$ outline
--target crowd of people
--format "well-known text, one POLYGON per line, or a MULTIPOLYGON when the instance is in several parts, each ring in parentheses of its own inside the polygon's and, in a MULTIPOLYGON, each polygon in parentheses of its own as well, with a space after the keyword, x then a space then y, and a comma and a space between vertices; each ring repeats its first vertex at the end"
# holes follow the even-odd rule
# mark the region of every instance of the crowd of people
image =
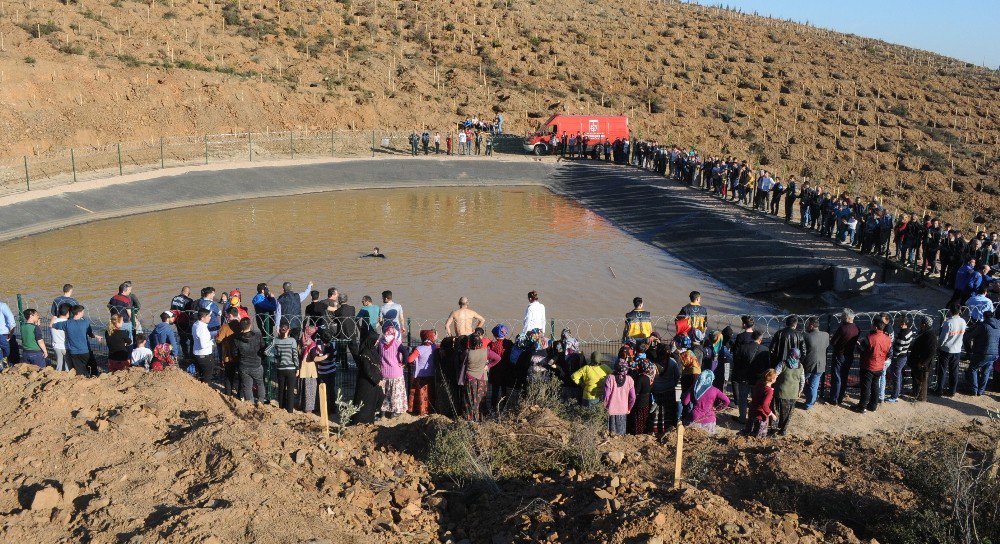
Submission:
POLYGON ((567 158, 588 158, 636 166, 710 192, 721 199, 767 213, 846 246, 853 247, 863 254, 884 256, 925 276, 936 276, 939 284, 955 290, 962 303, 977 287, 956 272, 968 264, 991 284, 998 280, 994 273, 1000 263, 1000 234, 983 230, 971 234, 939 217, 928 214, 903 213, 886 208, 878 199, 835 189, 808 175, 781 177, 766 169, 755 169, 746 161, 735 157, 702 156, 699 152, 642 140, 591 141, 584 134, 552 136, 551 149, 567 158))
POLYGON ((929 316, 877 314, 867 331, 860 331, 852 311, 845 308, 833 333, 822 330, 819 318, 789 316, 767 342, 751 316, 743 316, 739 331, 729 326, 714 331, 697 291, 677 313, 670 337, 654 329, 652 316, 638 296, 624 319, 622 335, 614 351, 585 354, 570 330, 547 331, 545 307, 536 291, 530 291, 519 335, 500 322, 493 326, 462 297, 441 330, 420 330, 418 342, 408 343, 404 308, 385 290, 378 305, 367 295, 356 309, 336 287, 328 288, 325 299, 310 285, 298 292, 286 281, 276 297, 263 282, 247 306, 239 289, 221 293, 207 286, 193 299, 189 287, 182 288, 151 330, 145 332, 137 318, 141 306, 130 282, 123 282, 106 305, 109 318, 103 336, 95 334, 85 309, 75 298, 72 284, 50 304, 49 342, 42 332, 41 311, 28 307, 17 320, 7 305, 0 302, 0 353, 8 364, 20 362, 46 367, 51 359, 56 368, 84 376, 135 369, 154 371, 177 365, 228 393, 256 405, 264 402, 267 381, 275 384, 275 399, 282 410, 316 412, 318 384, 327 384, 329 412, 338 418, 336 373, 356 367, 352 423, 373 423, 377 418, 436 413, 477 421, 499 414, 533 383, 560 380, 566 399, 606 411, 610 433, 663 433, 681 422, 714 434, 720 412, 735 404, 734 417, 749 435, 787 434, 797 409, 810 410, 818 402, 851 407, 862 414, 904 398, 904 369, 911 373, 910 401, 926 401, 933 372, 936 395, 953 396, 958 392, 962 354, 968 356, 967 387, 971 395, 986 395, 995 362, 1000 356, 1000 323, 991 304, 972 304, 968 321, 961 317, 962 305, 953 301, 938 332, 929 316), (846 404, 848 381, 856 369, 861 389, 856 403, 846 404), (91 343, 102 342, 107 346, 107 363, 101 369, 91 343), (270 359, 274 373, 267 377, 263 366, 270 359))
POLYGON ((460 128, 455 135, 448 133, 445 137, 443 150, 441 146, 442 141, 440 132, 434 132, 433 137, 428 129, 419 134, 415 131, 411 132, 408 139, 412 156, 416 156, 422 151, 424 155, 434 154, 439 156, 442 152, 448 155, 478 155, 492 156, 494 147, 494 133, 470 128, 460 128), (457 145, 457 149, 453 146, 457 145))

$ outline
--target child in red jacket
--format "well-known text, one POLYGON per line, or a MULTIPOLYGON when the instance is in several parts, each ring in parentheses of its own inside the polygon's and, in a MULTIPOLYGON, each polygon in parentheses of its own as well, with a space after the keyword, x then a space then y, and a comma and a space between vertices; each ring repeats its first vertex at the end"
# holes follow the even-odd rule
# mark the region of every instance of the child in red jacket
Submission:
POLYGON ((771 408, 774 392, 773 385, 777 378, 777 372, 773 369, 768 369, 752 390, 749 412, 744 434, 762 438, 767 437, 769 423, 778 418, 771 408))

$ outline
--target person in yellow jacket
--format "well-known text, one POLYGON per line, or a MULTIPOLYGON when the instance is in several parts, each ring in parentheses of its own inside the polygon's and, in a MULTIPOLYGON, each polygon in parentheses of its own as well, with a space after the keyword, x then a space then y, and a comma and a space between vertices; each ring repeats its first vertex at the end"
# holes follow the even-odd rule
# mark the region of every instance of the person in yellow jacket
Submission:
POLYGON ((600 354, 596 351, 591 353, 589 362, 570 376, 574 383, 581 386, 583 390, 583 394, 581 404, 586 407, 592 406, 603 401, 604 391, 604 383, 607 376, 612 373, 611 368, 606 365, 600 363, 600 354))

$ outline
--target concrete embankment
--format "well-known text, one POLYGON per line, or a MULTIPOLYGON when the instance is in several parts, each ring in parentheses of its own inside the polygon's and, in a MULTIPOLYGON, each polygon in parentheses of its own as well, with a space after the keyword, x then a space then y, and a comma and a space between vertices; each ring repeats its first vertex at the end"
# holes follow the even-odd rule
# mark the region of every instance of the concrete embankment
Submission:
MULTIPOLYGON (((851 252, 777 220, 732 205, 668 179, 636 169, 591 162, 561 162, 524 159, 500 160, 415 158, 394 158, 253 166, 156 173, 134 180, 107 180, 0 199, 0 241, 105 218, 222 201, 348 189, 431 186, 542 185, 579 202, 633 236, 656 247, 727 284, 740 294, 767 297, 774 293, 795 291, 813 293, 829 288, 830 267, 876 266, 851 252)), ((628 265, 629 255, 622 255, 621 265, 628 265)))
POLYGON ((190 169, 171 174, 154 172, 131 181, 118 178, 66 186, 58 190, 45 190, 41 194, 23 193, 0 199, 0 241, 11 239, 96 220, 181 207, 235 200, 349 189, 431 186, 520 185, 544 185, 555 168, 554 162, 540 162, 528 160, 485 160, 462 158, 440 160, 432 158, 410 159, 391 158, 315 162, 216 169, 190 169))
MULTIPOLYGON (((552 189, 576 200, 632 235, 666 251, 746 295, 761 296, 779 292, 815 293, 830 288, 831 267, 858 267, 864 264, 856 253, 821 240, 803 230, 757 213, 740 208, 661 176, 637 169, 590 162, 566 163, 556 171, 551 180, 552 189)), ((627 263, 629 255, 623 255, 622 260, 627 263)))

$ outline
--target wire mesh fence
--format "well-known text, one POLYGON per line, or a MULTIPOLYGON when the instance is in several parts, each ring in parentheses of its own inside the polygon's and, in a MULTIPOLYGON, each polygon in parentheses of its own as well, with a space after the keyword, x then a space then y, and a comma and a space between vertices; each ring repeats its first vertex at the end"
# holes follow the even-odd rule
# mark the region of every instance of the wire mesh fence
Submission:
MULTIPOLYGON (((410 131, 376 129, 363 131, 321 130, 239 132, 205 135, 173 136, 127 142, 93 145, 83 149, 69 149, 53 151, 33 156, 0 158, 0 195, 48 188, 75 182, 141 173, 166 168, 245 162, 411 154, 413 150, 410 131)), ((457 132, 431 132, 426 153, 447 153, 450 147, 453 154, 461 154, 457 132)), ((494 135, 491 147, 498 151, 519 149, 519 137, 511 135, 494 135)), ((477 149, 473 143, 467 150, 469 154, 484 155, 487 151, 484 143, 477 149)), ((417 153, 425 153, 423 142, 417 142, 417 153)))

